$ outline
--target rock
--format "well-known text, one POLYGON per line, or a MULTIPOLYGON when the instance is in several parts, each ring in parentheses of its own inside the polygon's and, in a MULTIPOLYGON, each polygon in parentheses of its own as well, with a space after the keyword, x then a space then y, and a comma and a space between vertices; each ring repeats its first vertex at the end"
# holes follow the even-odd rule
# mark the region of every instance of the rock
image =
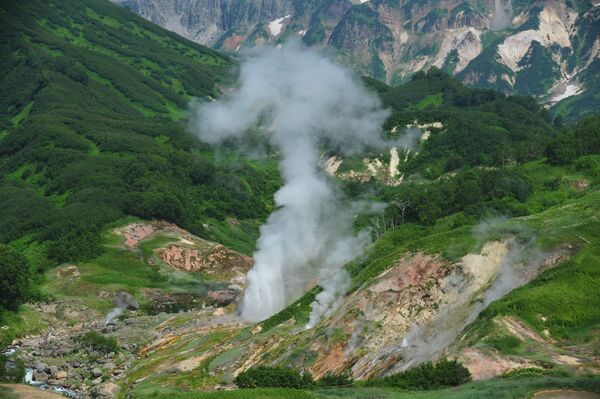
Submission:
POLYGON ((132 310, 139 310, 139 305, 135 298, 129 293, 122 291, 118 291, 112 301, 115 306, 125 309, 132 310))
POLYGON ((57 278, 61 278, 70 277, 74 278, 80 276, 80 273, 77 267, 78 266, 71 265, 60 268, 57 269, 56 274, 57 278))
POLYGON ((53 378, 57 378, 58 369, 57 366, 50 366, 50 373, 52 377, 53 378))
POLYGON ((40 362, 37 362, 36 364, 31 367, 35 369, 40 373, 49 371, 49 370, 48 366, 44 363, 40 362))
POLYGON ((216 306, 222 307, 226 306, 235 301, 240 292, 236 291, 227 289, 226 290, 222 290, 210 291, 207 296, 212 299, 216 306))
POLYGON ((98 377, 102 376, 102 370, 100 368, 96 367, 91 370, 92 377, 98 377))
POLYGON ((106 382, 98 386, 94 391, 94 393, 96 397, 107 398, 112 398, 116 397, 119 391, 119 387, 114 383, 110 382, 106 382))
POLYGON ((214 316, 223 316, 225 314, 225 310, 223 308, 219 308, 215 310, 212 314, 214 316))
POLYGON ((59 379, 66 379, 68 377, 68 373, 66 371, 62 370, 61 370, 56 373, 56 378, 59 379))
POLYGON ((46 383, 48 380, 48 375, 44 372, 34 372, 33 376, 33 380, 37 382, 46 383))
POLYGON ((231 290, 240 292, 243 291, 243 287, 237 284, 232 284, 228 286, 228 289, 231 290))
POLYGON ((111 370, 115 368, 115 367, 114 363, 110 362, 104 364, 103 368, 107 370, 111 370))

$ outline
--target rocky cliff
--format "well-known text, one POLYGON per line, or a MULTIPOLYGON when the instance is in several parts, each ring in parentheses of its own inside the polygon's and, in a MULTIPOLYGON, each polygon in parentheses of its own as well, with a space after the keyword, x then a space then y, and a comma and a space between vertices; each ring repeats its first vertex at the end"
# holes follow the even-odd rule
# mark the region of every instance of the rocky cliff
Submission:
POLYGON ((587 1, 525 1, 512 3, 506 0, 469 1, 447 0, 436 1, 346 0, 251 0, 242 2, 231 0, 115 0, 147 19, 194 41, 228 51, 238 51, 245 47, 268 43, 275 44, 295 36, 307 44, 327 49, 331 54, 360 72, 388 82, 401 82, 417 71, 435 66, 457 75, 465 82, 480 87, 493 87, 509 93, 532 95, 563 114, 579 116, 598 109, 598 102, 588 97, 597 88, 600 44, 600 5, 587 1))

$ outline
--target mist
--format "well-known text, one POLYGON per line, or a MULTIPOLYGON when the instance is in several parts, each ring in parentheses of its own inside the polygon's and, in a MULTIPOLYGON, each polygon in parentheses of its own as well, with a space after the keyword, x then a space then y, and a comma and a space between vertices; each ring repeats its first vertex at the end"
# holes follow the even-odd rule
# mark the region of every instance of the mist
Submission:
POLYGON ((302 294, 310 286, 318 283, 322 289, 313 303, 309 327, 336 309, 349 284, 349 278, 343 268, 345 264, 361 254, 370 241, 367 233, 352 234, 353 212, 330 179, 319 167, 320 154, 326 149, 347 155, 365 149, 380 149, 394 146, 407 147, 415 142, 415 135, 388 142, 382 138, 382 126, 390 112, 382 107, 379 99, 365 88, 360 80, 345 69, 297 42, 289 41, 280 48, 267 47, 251 50, 241 63, 239 86, 221 100, 205 104, 193 103, 191 128, 207 143, 217 143, 227 139, 240 139, 250 133, 264 138, 280 155, 279 167, 284 184, 274 197, 276 209, 261 228, 254 259, 256 263, 246 278, 248 283, 241 305, 241 316, 248 321, 260 321, 276 313, 302 294))
POLYGON ((507 27, 511 22, 512 17, 513 13, 512 4, 511 0, 495 0, 493 18, 490 29, 493 31, 498 31, 503 29, 507 27))
POLYGON ((438 312, 439 316, 430 323, 426 325, 413 324, 403 339, 400 350, 403 355, 403 359, 397 371, 406 369, 424 362, 439 359, 445 352, 457 339, 467 326, 473 323, 483 311, 493 302, 502 298, 515 289, 524 285, 539 273, 549 255, 540 250, 534 234, 521 226, 510 224, 507 218, 500 217, 481 221, 474 229, 475 236, 486 241, 490 239, 503 237, 508 246, 508 251, 503 258, 495 278, 482 294, 477 301, 473 302, 469 291, 464 288, 467 284, 466 275, 454 272, 447 277, 443 285, 448 289, 457 292, 456 299, 451 303, 442 304, 438 312))

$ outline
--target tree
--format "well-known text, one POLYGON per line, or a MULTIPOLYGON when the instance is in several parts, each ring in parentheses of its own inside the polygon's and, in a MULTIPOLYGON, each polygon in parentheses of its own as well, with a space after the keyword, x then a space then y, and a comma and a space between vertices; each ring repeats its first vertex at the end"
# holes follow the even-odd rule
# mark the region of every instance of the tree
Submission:
POLYGON ((4 245, 0 245, 0 307, 9 310, 14 311, 18 310, 18 306, 29 298, 30 291, 30 266, 28 260, 21 254, 10 246, 4 245))

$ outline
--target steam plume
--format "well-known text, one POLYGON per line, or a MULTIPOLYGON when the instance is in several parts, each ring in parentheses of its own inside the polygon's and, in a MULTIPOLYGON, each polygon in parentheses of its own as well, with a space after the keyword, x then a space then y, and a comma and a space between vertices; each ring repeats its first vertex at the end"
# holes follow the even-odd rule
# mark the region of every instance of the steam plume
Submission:
POLYGON ((242 316, 249 321, 262 320, 277 312, 302 293, 309 284, 319 278, 323 290, 316 298, 311 316, 310 326, 335 308, 341 295, 345 293, 349 280, 342 268, 344 264, 360 254, 368 243, 367 234, 352 235, 352 212, 341 205, 339 194, 326 176, 318 169, 319 145, 326 144, 333 149, 345 153, 355 152, 366 146, 375 147, 395 145, 408 146, 409 139, 387 144, 382 138, 382 125, 389 111, 382 109, 379 99, 371 94, 349 72, 313 51, 304 48, 296 42, 288 42, 281 48, 261 48, 251 52, 241 66, 239 87, 227 98, 213 103, 192 105, 192 127, 205 142, 216 143, 227 138, 242 138, 252 127, 280 151, 280 170, 285 184, 275 195, 275 202, 278 208, 261 228, 261 233, 254 256, 255 266, 248 274, 248 285, 242 302, 242 316))

